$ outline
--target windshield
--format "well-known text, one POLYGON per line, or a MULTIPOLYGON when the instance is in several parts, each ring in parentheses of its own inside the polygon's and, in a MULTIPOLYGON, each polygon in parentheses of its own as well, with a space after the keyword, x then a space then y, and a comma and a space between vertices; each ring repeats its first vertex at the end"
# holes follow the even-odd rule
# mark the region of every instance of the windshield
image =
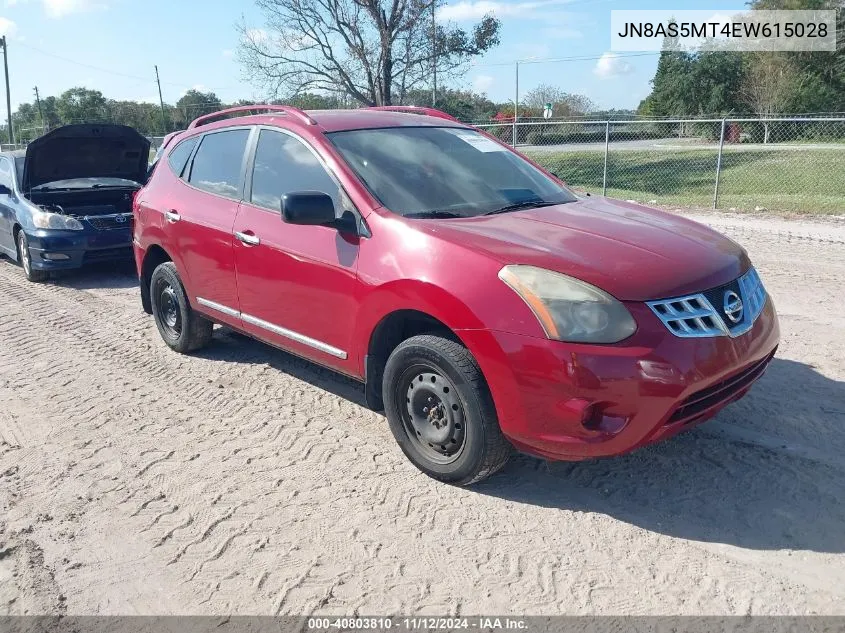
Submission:
POLYGON ((122 178, 100 177, 92 177, 88 178, 80 178, 61 180, 51 182, 39 185, 33 188, 33 191, 44 190, 69 189, 101 188, 124 187, 140 187, 140 184, 134 181, 122 178))
POLYGON ((476 131, 464 128, 434 127, 404 127, 336 132, 327 135, 348 163, 378 200, 389 210, 407 217, 469 217, 530 207, 573 202, 578 198, 518 155, 476 131))

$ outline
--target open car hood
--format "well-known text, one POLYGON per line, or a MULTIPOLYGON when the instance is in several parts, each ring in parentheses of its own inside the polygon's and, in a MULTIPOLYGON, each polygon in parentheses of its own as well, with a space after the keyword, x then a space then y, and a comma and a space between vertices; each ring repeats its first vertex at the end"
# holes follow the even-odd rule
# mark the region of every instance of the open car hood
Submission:
POLYGON ((121 125, 101 124, 80 124, 65 126, 52 131, 31 142, 27 148, 22 183, 23 190, 28 191, 40 185, 61 180, 84 178, 119 178, 144 183, 149 157, 150 142, 133 128, 121 125))

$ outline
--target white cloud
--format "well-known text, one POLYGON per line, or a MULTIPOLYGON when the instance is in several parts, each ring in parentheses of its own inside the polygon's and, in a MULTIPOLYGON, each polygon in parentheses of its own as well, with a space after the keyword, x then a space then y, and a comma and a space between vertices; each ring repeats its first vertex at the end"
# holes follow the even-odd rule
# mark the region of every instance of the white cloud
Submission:
POLYGON ((542 30, 542 36, 553 39, 580 39, 584 37, 584 33, 578 29, 562 26, 564 27, 550 27, 542 30))
POLYGON ((551 56, 552 50, 548 44, 542 42, 536 43, 531 43, 523 42, 513 47, 514 59, 524 60, 541 59, 551 56))
POLYGON ((549 11, 543 12, 537 10, 558 7, 566 4, 571 0, 543 0, 520 2, 502 2, 495 0, 460 0, 460 1, 447 5, 437 12, 437 18, 443 20, 450 20, 461 21, 478 19, 491 13, 498 17, 525 18, 541 18, 549 15, 549 11))
POLYGON ((234 51, 231 49, 224 49, 221 54, 224 58, 228 59, 232 59, 234 55, 234 51))
POLYGON ((594 69, 594 74, 603 79, 611 78, 631 73, 634 70, 632 66, 617 54, 609 52, 605 52, 598 61, 594 69))
POLYGON ((98 6, 95 0, 43 0, 44 9, 48 17, 53 18, 61 18, 74 13, 78 13, 88 11, 98 6))
POLYGON ((17 27, 16 23, 4 17, 0 17, 0 35, 4 36, 13 37, 17 34, 17 27))
POLYGON ((494 79, 492 76, 482 74, 474 77, 472 86, 475 92, 484 94, 488 92, 493 85, 494 79))

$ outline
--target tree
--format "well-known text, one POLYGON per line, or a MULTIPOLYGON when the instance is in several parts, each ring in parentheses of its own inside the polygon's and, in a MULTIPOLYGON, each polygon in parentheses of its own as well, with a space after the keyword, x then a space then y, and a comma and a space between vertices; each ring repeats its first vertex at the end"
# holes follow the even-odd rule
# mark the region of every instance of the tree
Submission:
POLYGON ((560 88, 546 84, 541 84, 527 92, 522 100, 523 104, 533 111, 532 114, 541 114, 546 104, 552 104, 553 116, 560 117, 580 116, 594 109, 594 103, 584 95, 567 93, 560 88))
POLYGON ((223 104, 216 94, 212 92, 205 93, 192 88, 186 92, 176 103, 176 107, 181 117, 181 123, 185 126, 198 117, 215 112, 223 108, 223 104))
POLYGON ((742 53, 715 51, 693 54, 673 49, 662 51, 652 83, 652 93, 640 104, 639 111, 643 115, 661 117, 715 115, 743 111, 743 104, 738 97, 743 78, 742 53))
MULTIPOLYGON (((468 122, 489 119, 496 111, 496 105, 483 94, 478 94, 471 91, 445 88, 437 90, 437 102, 436 107, 460 120, 468 122)), ((425 106, 430 104, 431 96, 431 90, 416 89, 407 92, 402 102, 408 105, 425 106)))
POLYGON ((836 52, 793 52, 789 54, 789 59, 795 71, 794 75, 799 81, 798 85, 793 86, 791 98, 787 107, 789 112, 801 113, 820 112, 840 112, 845 110, 845 9, 841 0, 752 0, 749 4, 754 10, 836 10, 836 52))
POLYGON ((783 112, 790 101, 800 78, 791 62, 785 56, 774 53, 760 53, 753 57, 747 67, 743 84, 741 90, 741 97, 754 113, 762 117, 766 117, 783 112))
POLYGON ((278 100, 273 102, 281 105, 291 105, 306 110, 336 109, 344 106, 336 95, 324 95, 306 92, 282 100, 278 100))
POLYGON ((722 115, 752 111, 759 115, 782 113, 837 112, 845 110, 845 13, 841 0, 751 0, 750 7, 755 10, 809 10, 836 9, 837 50, 833 52, 792 52, 788 54, 758 53, 753 54, 715 51, 694 54, 681 51, 672 40, 664 41, 664 46, 652 84, 653 92, 640 104, 639 113, 648 116, 675 116, 722 115))
POLYGON ((267 30, 240 27, 242 41, 238 55, 248 78, 263 86, 274 97, 311 91, 346 94, 365 105, 388 105, 402 101, 409 91, 429 84, 431 71, 436 67, 439 77, 448 76, 460 70, 468 60, 489 50, 499 43, 500 22, 491 15, 486 16, 468 32, 451 25, 440 23, 432 29, 431 18, 442 0, 255 0, 265 17, 267 30))
MULTIPOLYGON (((748 65, 741 90, 741 97, 754 113, 763 118, 767 118, 786 111, 801 80, 792 63, 786 56, 775 53, 761 53, 754 56, 748 65)), ((764 122, 764 144, 769 142, 769 124, 764 122)))
POLYGON ((112 117, 108 107, 108 102, 101 92, 81 87, 77 87, 68 90, 61 94, 56 103, 56 111, 63 124, 110 121, 112 117))

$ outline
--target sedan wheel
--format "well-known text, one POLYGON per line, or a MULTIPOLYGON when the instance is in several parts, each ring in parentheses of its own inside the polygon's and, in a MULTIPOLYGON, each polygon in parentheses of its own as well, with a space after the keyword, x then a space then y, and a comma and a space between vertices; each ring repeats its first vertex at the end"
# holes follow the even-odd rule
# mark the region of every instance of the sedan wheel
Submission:
POLYGON ((26 235, 22 229, 18 233, 17 241, 19 261, 27 279, 32 282, 40 282, 46 280, 48 276, 47 271, 33 270, 31 255, 26 235))

